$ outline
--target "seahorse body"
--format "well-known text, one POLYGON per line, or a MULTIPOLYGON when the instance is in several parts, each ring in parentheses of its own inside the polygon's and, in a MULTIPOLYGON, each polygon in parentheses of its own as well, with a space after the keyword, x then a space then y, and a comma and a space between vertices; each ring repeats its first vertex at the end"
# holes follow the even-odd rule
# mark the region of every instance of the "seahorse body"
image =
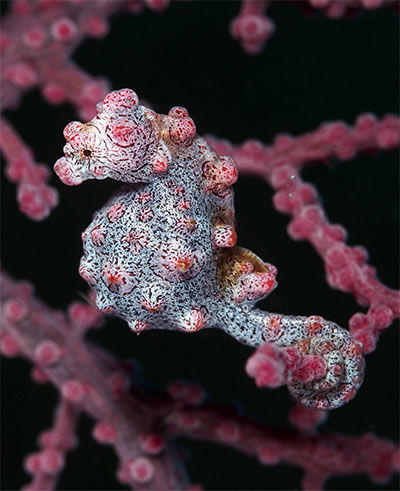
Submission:
POLYGON ((305 404, 318 407, 336 407, 351 397, 362 381, 363 364, 361 352, 348 333, 334 324, 321 320, 319 335, 309 318, 272 314, 254 309, 254 304, 276 288, 276 269, 246 249, 236 246, 232 184, 237 180, 237 169, 232 158, 217 155, 207 143, 196 134, 195 124, 183 107, 173 107, 166 116, 139 105, 137 95, 128 88, 109 93, 98 107, 98 114, 87 124, 72 122, 63 130, 68 143, 64 148, 65 156, 57 161, 54 169, 65 184, 76 185, 87 179, 102 179, 109 177, 126 183, 94 217, 92 222, 83 234, 84 254, 81 261, 80 274, 95 289, 97 308, 126 320, 133 331, 138 332, 148 329, 180 329, 191 333, 205 327, 220 327, 243 343, 257 347, 267 340, 282 346, 298 346, 326 357, 328 365, 342 366, 324 387, 289 386, 296 397, 305 404), (321 340, 329 340, 331 347, 323 352, 321 340))

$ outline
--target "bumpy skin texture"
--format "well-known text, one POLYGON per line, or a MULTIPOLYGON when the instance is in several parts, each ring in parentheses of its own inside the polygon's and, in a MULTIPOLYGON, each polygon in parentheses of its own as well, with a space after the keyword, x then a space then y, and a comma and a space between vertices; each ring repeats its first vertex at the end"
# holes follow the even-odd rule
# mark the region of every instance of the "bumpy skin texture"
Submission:
POLYGON ((284 346, 296 347, 301 353, 322 355, 327 365, 327 372, 323 379, 305 384, 290 380, 288 386, 293 395, 305 405, 327 409, 337 407, 352 398, 362 382, 364 364, 361 345, 352 339, 347 331, 319 317, 297 317, 273 314, 255 309, 254 304, 276 288, 276 269, 246 249, 236 246, 232 184, 238 179, 235 164, 231 158, 218 156, 206 142, 197 135, 194 123, 184 108, 174 107, 164 116, 138 104, 137 95, 129 88, 109 93, 98 107, 98 114, 87 124, 72 122, 65 129, 65 156, 57 161, 54 169, 65 184, 76 185, 87 179, 102 179, 109 177, 126 183, 94 217, 92 222, 83 234, 84 254, 81 261, 80 274, 96 292, 98 309, 126 320, 133 331, 138 332, 148 329, 179 329, 192 333, 204 327, 220 327, 242 343, 257 347, 268 341, 284 346))

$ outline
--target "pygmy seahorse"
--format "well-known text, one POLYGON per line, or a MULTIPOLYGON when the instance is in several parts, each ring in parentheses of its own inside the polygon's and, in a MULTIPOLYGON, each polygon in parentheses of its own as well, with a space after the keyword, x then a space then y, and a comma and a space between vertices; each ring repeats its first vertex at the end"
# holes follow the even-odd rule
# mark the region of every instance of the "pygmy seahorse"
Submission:
POLYGON ((88 123, 71 122, 66 126, 64 133, 67 143, 64 148, 65 156, 57 161, 53 169, 66 185, 76 185, 87 179, 104 179, 108 177, 126 183, 94 217, 92 222, 82 235, 84 251, 80 266, 80 274, 95 291, 97 307, 106 313, 120 317, 137 333, 149 329, 178 329, 188 332, 214 327, 221 328, 242 343, 257 347, 268 341, 284 347, 293 346, 305 353, 323 355, 328 367, 324 378, 307 384, 293 382, 288 384, 289 389, 298 400, 308 406, 330 409, 341 405, 353 397, 362 382, 364 365, 361 347, 346 330, 320 317, 302 317, 269 313, 254 308, 255 303, 269 294, 276 286, 276 268, 246 249, 236 245, 237 237, 234 226, 233 185, 237 179, 236 164, 230 157, 218 156, 204 140, 196 134, 196 126, 184 107, 173 107, 166 116, 139 104, 137 94, 128 88, 109 93, 97 107, 99 113, 88 123))

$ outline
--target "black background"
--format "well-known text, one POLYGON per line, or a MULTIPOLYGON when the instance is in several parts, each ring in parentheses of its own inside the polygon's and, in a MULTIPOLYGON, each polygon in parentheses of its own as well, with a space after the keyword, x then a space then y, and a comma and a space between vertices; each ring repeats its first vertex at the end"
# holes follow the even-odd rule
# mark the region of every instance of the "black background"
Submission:
MULTIPOLYGON (((269 143, 276 133, 284 131, 296 135, 314 128, 322 121, 340 119, 351 124, 359 113, 369 111, 379 115, 398 111, 398 49, 398 18, 390 8, 360 14, 351 19, 331 20, 319 13, 305 11, 298 5, 277 2, 269 11, 277 26, 276 32, 261 55, 252 57, 243 53, 238 43, 229 36, 228 25, 239 9, 239 2, 175 2, 162 14, 146 11, 138 16, 122 15, 112 19, 110 34, 103 40, 85 42, 74 55, 74 60, 92 74, 108 76, 114 88, 130 87, 162 113, 175 105, 187 106, 200 134, 214 134, 238 143, 250 137, 269 143)), ((194 335, 153 331, 135 337, 119 319, 110 319, 104 328, 89 335, 122 358, 135 358, 141 362, 145 379, 159 387, 178 376, 203 384, 214 403, 237 402, 247 415, 269 424, 286 427, 290 402, 286 390, 257 390, 242 368, 251 351, 220 332, 205 330, 194 335)), ((60 191, 61 203, 46 221, 35 224, 17 211, 14 186, 3 179, 2 205, 2 259, 4 268, 16 277, 34 282, 38 295, 53 307, 64 308, 87 288, 76 272, 81 252, 80 234, 90 221, 92 213, 102 205, 118 184, 110 181, 90 181, 72 189, 62 185, 54 175, 51 183, 60 191)), ((270 188, 260 180, 243 176, 235 186, 239 242, 278 267, 279 288, 259 306, 272 311, 303 315, 318 314, 345 326, 352 313, 360 310, 350 296, 330 289, 325 282, 322 262, 307 243, 291 241, 286 234, 287 218, 272 210, 270 188)), ((392 287, 398 286, 398 204, 398 153, 385 151, 374 157, 361 155, 352 161, 314 165, 303 172, 305 179, 317 185, 329 218, 349 229, 349 244, 365 244, 382 280, 392 287)), ((2 380, 2 466, 2 489, 16 489, 28 481, 21 465, 24 456, 35 449, 35 436, 50 425, 57 394, 51 386, 37 386, 30 381, 28 362, 17 359, 3 361, 2 380)), ((398 439, 398 329, 392 328, 381 336, 377 351, 368 356, 366 380, 354 401, 332 413, 322 429, 356 435, 371 431, 388 438, 398 439)), ((223 447, 185 440, 181 442, 189 451, 188 467, 192 482, 201 482, 206 489, 299 489, 301 470, 281 465, 269 468, 223 447)), ((21 107, 7 115, 33 149, 38 160, 51 165, 62 153, 64 124, 77 118, 69 106, 49 107, 35 91, 25 96, 21 107)), ((59 489, 124 489, 115 479, 116 460, 111 449, 94 443, 90 436, 92 422, 83 417, 79 428, 80 446, 69 457, 60 481, 59 489)), ((328 489, 399 489, 395 478, 386 486, 374 485, 364 476, 332 478, 328 483, 328 489)))

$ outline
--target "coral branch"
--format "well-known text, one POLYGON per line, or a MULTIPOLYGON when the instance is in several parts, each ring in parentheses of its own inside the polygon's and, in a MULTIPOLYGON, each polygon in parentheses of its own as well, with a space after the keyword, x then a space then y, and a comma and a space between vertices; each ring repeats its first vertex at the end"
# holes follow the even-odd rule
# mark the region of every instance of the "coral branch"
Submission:
POLYGON ((329 19, 336 19, 340 18, 353 9, 358 9, 363 8, 367 10, 373 10, 385 6, 390 6, 395 5, 395 2, 391 0, 345 0, 347 1, 339 0, 308 0, 311 7, 322 10, 329 19))
POLYGON ((244 174, 255 175, 267 179, 274 189, 287 184, 287 178, 284 174, 280 176, 287 167, 298 170, 309 164, 320 161, 325 162, 334 157, 345 162, 355 157, 358 152, 364 152, 376 150, 390 150, 396 148, 399 144, 399 130, 400 120, 398 116, 389 114, 379 119, 371 113, 366 113, 358 116, 352 128, 340 121, 323 123, 317 129, 296 137, 283 133, 276 135, 272 144, 266 145, 257 140, 248 140, 240 145, 234 145, 227 141, 210 135, 205 138, 218 153, 234 157, 240 172, 244 174))
POLYGON ((73 404, 62 398, 57 408, 54 423, 51 429, 41 433, 39 437, 39 442, 41 447, 40 451, 28 455, 25 460, 24 465, 27 472, 33 475, 33 479, 30 484, 24 487, 24 491, 42 491, 55 489, 60 472, 63 470, 65 463, 64 455, 69 450, 75 447, 76 442, 75 432, 79 411, 73 404))
MULTIPOLYGON (((51 310, 33 297, 31 287, 26 284, 16 284, 2 272, 2 339, 0 345, 2 353, 10 356, 20 354, 29 360, 37 367, 44 378, 52 382, 58 389, 64 400, 79 410, 83 410, 98 422, 108 422, 107 439, 99 435, 99 429, 94 433, 98 440, 112 444, 121 462, 118 479, 136 489, 182 489, 182 483, 176 471, 170 450, 159 455, 145 456, 139 441, 139 435, 150 430, 158 419, 157 405, 149 412, 148 405, 132 392, 128 394, 129 382, 120 365, 111 355, 85 344, 81 336, 81 331, 75 329, 64 314, 51 310)), ((45 457, 38 459, 34 456, 27 461, 28 469, 37 476, 41 484, 50 486, 50 478, 39 473, 47 461, 45 457)), ((62 465, 56 466, 54 461, 61 462, 61 457, 55 459, 52 451, 49 460, 58 470, 62 465)))
POLYGON ((265 13, 270 2, 266 0, 243 0, 241 6, 240 13, 236 18, 232 20, 230 27, 231 35, 240 41, 243 49, 249 54, 255 55, 261 52, 265 43, 272 35, 275 29, 274 24, 271 19, 266 16, 265 13))
MULTIPOLYGON (((365 472, 374 482, 386 482, 398 468, 398 450, 393 443, 371 434, 358 437, 335 434, 300 433, 270 428, 253 422, 233 411, 227 412, 203 403, 204 392, 193 384, 173 383, 168 389, 173 399, 141 393, 139 386, 130 386, 121 364, 109 353, 84 341, 81 335, 62 313, 53 311, 32 296, 32 288, 26 283, 16 283, 2 272, 2 337, 0 346, 4 355, 20 354, 38 366, 43 376, 57 387, 62 396, 53 429, 40 435, 41 452, 28 456, 25 462, 26 469, 35 476, 34 480, 25 490, 54 489, 56 475, 63 466, 63 452, 74 445, 73 428, 76 416, 81 409, 96 420, 92 435, 99 443, 112 444, 120 460, 118 480, 136 489, 188 489, 176 469, 176 457, 168 447, 169 440, 181 436, 213 442, 231 447, 247 455, 256 457, 263 465, 274 465, 285 462, 305 469, 304 489, 320 489, 325 480, 333 475, 348 475, 365 472), (204 406, 190 408, 191 404, 204 406), (313 487, 308 486, 312 479, 313 487)), ((292 416, 297 426, 308 430, 323 420, 323 412, 303 408, 292 416)))
POLYGON ((189 408, 174 411, 167 418, 168 430, 170 434, 203 440, 229 446, 249 456, 255 456, 262 465, 274 465, 284 462, 304 468, 303 490, 320 490, 327 479, 334 475, 341 476, 362 473, 367 474, 374 483, 386 483, 398 469, 396 461, 398 449, 393 443, 369 433, 359 437, 347 436, 336 433, 318 435, 279 430, 256 424, 235 414, 224 414, 212 407, 199 409, 189 408))
POLYGON ((36 163, 33 158, 32 152, 20 138, 12 126, 4 119, 0 119, 0 149, 6 161, 5 173, 10 180, 17 183, 17 199, 21 211, 31 218, 38 221, 46 218, 50 212, 58 203, 58 193, 54 188, 47 185, 50 174, 49 170, 46 166, 36 163))
POLYGON ((12 3, 11 10, 4 20, 2 27, 1 41, 0 45, 3 65, 2 96, 2 109, 12 108, 18 105, 24 92, 35 87, 40 87, 44 97, 50 104, 58 104, 65 101, 70 102, 78 109, 79 113, 89 117, 94 112, 95 104, 109 89, 103 79, 96 80, 70 62, 69 59, 73 51, 86 36, 101 38, 108 33, 108 17, 117 11, 128 8, 129 2, 122 0, 107 2, 96 0, 90 2, 80 1, 45 1, 29 2, 22 0, 12 3))
MULTIPOLYGON (((273 36, 275 29, 275 25, 273 21, 266 13, 271 4, 282 4, 282 1, 254 0, 242 0, 240 11, 237 17, 232 20, 230 27, 231 35, 240 42, 243 49, 246 53, 253 55, 259 54, 263 49, 266 43, 273 36)), ((374 10, 386 6, 395 6, 396 2, 392 0, 309 0, 304 2, 296 1, 300 6, 311 7, 322 11, 329 19, 339 19, 356 9, 374 10)))
POLYGON ((263 177, 275 191, 273 202, 277 210, 291 215, 292 219, 288 227, 288 233, 295 240, 308 240, 324 261, 328 284, 332 287, 352 294, 360 305, 369 307, 367 314, 354 314, 349 323, 351 334, 363 344, 365 353, 369 353, 374 350, 380 333, 391 324, 392 320, 400 315, 400 294, 384 285, 377 279, 375 269, 367 263, 368 255, 366 250, 359 246, 351 247, 346 244, 347 233, 343 227, 329 222, 319 201, 316 188, 302 180, 300 171, 304 166, 317 161, 326 161, 330 158, 335 157, 341 160, 350 160, 360 151, 387 150, 395 148, 399 143, 399 120, 398 116, 388 115, 379 120, 370 114, 363 114, 358 117, 353 128, 341 122, 323 124, 317 130, 298 137, 287 135, 278 135, 273 144, 268 146, 254 140, 235 146, 225 141, 208 136, 207 141, 216 149, 217 153, 232 156, 237 163, 240 173, 263 177))
POLYGON ((304 383, 309 383, 325 377, 327 370, 327 364, 322 356, 314 354, 303 354, 296 348, 282 348, 271 343, 267 342, 258 349, 248 360, 246 366, 246 371, 248 375, 255 378, 257 387, 266 387, 275 388, 286 384, 292 380, 304 383))

